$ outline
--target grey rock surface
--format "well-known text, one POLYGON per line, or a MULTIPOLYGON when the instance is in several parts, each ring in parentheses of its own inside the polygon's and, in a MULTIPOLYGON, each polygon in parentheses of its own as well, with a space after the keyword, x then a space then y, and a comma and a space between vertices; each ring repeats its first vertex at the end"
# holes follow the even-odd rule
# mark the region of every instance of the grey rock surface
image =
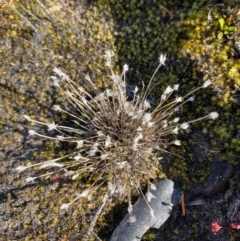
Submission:
POLYGON ((133 209, 131 215, 127 214, 116 229, 114 231, 111 237, 110 241, 139 241, 146 231, 151 227, 158 228, 167 220, 171 213, 172 207, 177 204, 178 204, 181 196, 181 190, 177 188, 174 188, 174 182, 168 179, 159 179, 154 181, 154 185, 156 186, 156 190, 151 190, 151 199, 146 193, 146 200, 142 197, 133 205, 133 209), (154 217, 150 212, 150 206, 154 213, 154 217), (146 201, 149 198, 149 207, 146 201))

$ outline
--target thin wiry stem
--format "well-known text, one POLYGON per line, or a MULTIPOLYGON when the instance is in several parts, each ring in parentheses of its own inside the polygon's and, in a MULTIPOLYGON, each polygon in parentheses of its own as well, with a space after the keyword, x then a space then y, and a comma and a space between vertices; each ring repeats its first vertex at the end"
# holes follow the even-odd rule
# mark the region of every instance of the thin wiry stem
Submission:
POLYGON ((160 63, 154 72, 145 90, 144 91, 144 95, 143 93, 141 105, 142 106, 145 99, 148 94, 148 91, 151 85, 153 80, 159 69, 162 65, 161 63, 160 63))

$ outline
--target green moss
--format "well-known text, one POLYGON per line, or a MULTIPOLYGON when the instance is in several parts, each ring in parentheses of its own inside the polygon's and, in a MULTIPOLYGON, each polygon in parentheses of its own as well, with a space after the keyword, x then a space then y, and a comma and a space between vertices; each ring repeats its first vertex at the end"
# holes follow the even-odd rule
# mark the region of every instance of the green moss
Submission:
POLYGON ((231 140, 231 144, 234 150, 236 150, 238 153, 240 150, 240 139, 238 138, 234 138, 231 140))
POLYGON ((150 229, 150 230, 145 233, 141 240, 146 241, 152 241, 156 240, 156 235, 157 237, 156 232, 156 230, 154 231, 150 229))

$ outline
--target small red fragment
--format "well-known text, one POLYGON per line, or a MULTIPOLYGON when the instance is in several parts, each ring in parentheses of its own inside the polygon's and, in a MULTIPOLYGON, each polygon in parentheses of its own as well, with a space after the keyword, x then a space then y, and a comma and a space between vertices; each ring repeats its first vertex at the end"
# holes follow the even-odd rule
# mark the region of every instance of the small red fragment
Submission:
POLYGON ((68 177, 63 175, 56 175, 52 177, 51 178, 52 183, 53 182, 57 182, 62 183, 67 181, 68 179, 68 177))
POLYGON ((234 223, 232 223, 230 224, 231 228, 236 229, 240 229, 240 224, 234 223))
POLYGON ((213 233, 215 233, 219 232, 219 230, 223 227, 221 226, 215 221, 214 220, 211 224, 211 229, 213 233))

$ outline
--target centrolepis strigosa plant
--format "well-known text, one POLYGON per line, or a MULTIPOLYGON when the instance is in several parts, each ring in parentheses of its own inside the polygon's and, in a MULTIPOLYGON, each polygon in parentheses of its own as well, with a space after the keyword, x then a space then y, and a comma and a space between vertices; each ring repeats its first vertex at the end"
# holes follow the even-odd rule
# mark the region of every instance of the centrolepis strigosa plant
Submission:
MULTIPOLYGON (((170 145, 181 146, 181 141, 176 138, 179 130, 188 128, 191 123, 206 119, 214 119, 218 117, 218 112, 212 112, 205 116, 194 120, 181 122, 176 115, 179 107, 190 101, 194 100, 193 93, 210 85, 212 81, 207 81, 202 85, 184 96, 177 96, 173 101, 169 101, 169 97, 178 90, 180 85, 168 86, 163 93, 158 103, 151 105, 149 98, 150 87, 157 72, 161 66, 165 65, 166 55, 159 56, 159 64, 147 86, 143 85, 141 92, 137 87, 131 89, 131 99, 128 94, 129 87, 126 81, 127 64, 124 65, 120 76, 113 72, 112 52, 106 51, 106 65, 110 71, 109 79, 112 81, 110 87, 103 91, 96 86, 89 76, 84 77, 92 91, 88 91, 83 87, 78 85, 59 69, 54 68, 55 75, 51 77, 52 84, 63 91, 71 108, 65 108, 57 105, 53 106, 53 110, 66 113, 73 122, 73 126, 65 126, 55 123, 43 123, 24 114, 24 118, 31 122, 48 127, 48 132, 54 131, 54 135, 41 134, 33 130, 29 130, 29 135, 42 137, 65 142, 75 143, 75 149, 69 155, 27 166, 18 166, 15 170, 19 172, 37 166, 41 169, 53 168, 43 175, 26 178, 27 182, 46 176, 59 171, 65 171, 67 175, 71 174, 71 179, 75 180, 87 173, 92 181, 92 185, 70 202, 62 204, 61 209, 68 209, 69 205, 80 198, 88 196, 100 187, 105 188, 106 195, 103 199, 106 204, 108 195, 114 195, 120 198, 128 198, 128 210, 131 214, 132 207, 131 198, 133 191, 141 191, 142 185, 147 185, 148 189, 145 201, 150 202, 152 197, 151 192, 155 187, 150 181, 158 176, 160 168, 158 154, 170 145)), ((150 213, 154 214, 149 204, 150 213)))

